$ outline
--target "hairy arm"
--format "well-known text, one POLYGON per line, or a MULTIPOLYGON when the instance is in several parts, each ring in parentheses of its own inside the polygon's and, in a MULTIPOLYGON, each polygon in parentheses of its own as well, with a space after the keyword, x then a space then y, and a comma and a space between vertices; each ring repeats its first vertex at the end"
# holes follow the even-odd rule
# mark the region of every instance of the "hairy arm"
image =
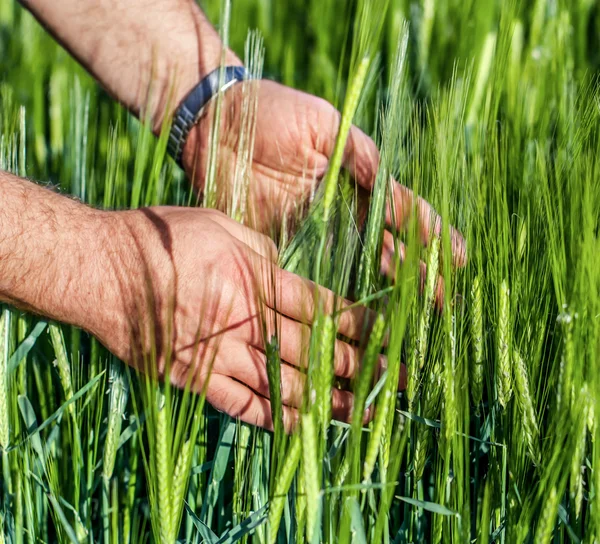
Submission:
POLYGON ((110 235, 111 222, 107 217, 108 213, 92 209, 31 182, 0 171, 0 300, 48 317, 84 327, 95 333, 100 325, 90 321, 90 307, 104 307, 114 316, 113 300, 102 286, 113 269, 109 264, 110 256, 106 242, 110 235))
MULTIPOLYGON (((70 53, 116 98, 138 116, 146 113, 147 106, 155 131, 159 130, 163 117, 173 111, 188 91, 208 73, 220 65, 222 43, 217 33, 193 0, 21 0, 23 4, 70 53), (171 106, 166 111, 167 101, 171 106)), ((230 51, 226 51, 226 64, 241 64, 240 60, 230 51)))

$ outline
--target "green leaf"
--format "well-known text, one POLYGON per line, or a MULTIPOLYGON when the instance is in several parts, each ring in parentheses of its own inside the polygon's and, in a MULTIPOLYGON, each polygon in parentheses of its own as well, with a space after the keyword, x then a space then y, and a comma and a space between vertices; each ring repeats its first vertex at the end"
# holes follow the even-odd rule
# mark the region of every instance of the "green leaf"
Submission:
MULTIPOLYGON (((18 395, 18 404, 28 432, 37 429, 37 421, 34 409, 26 395, 18 395)), ((32 434, 32 447, 36 453, 43 467, 45 467, 45 458, 44 449, 39 434, 32 434)))
POLYGON ((8 372, 10 373, 16 370, 21 362, 22 362, 34 346, 38 338, 45 330, 47 326, 47 322, 43 321, 40 321, 18 347, 8 361, 8 372))
POLYGON ((430 512, 445 516, 448 516, 460 518, 460 515, 456 512, 442 505, 436 503, 414 499, 408 497, 398 496, 394 496, 398 499, 409 504, 422 508, 430 512))
POLYGON ((56 498, 52 494, 48 494, 48 498, 52 505, 60 521, 62 526, 66 533, 70 541, 74 544, 79 544, 79 541, 73 528, 70 524, 64 512, 56 498))
POLYGON ((351 517, 352 542, 358 544, 367 544, 367 540, 364 525, 363 518, 359 503, 355 497, 349 497, 346 502, 346 506, 350 513, 351 517))
POLYGON ((202 537, 205 541, 211 544, 216 544, 219 540, 217 535, 197 516, 185 500, 185 508, 188 514, 191 518, 195 526, 202 537))
POLYGON ((201 517, 206 520, 210 519, 209 514, 216 503, 220 484, 224 477, 228 464, 231 451, 235 436, 237 425, 235 420, 227 416, 222 417, 221 432, 215 453, 214 462, 211 472, 205 500, 202 507, 201 517))
POLYGON ((268 517, 267 513, 268 503, 267 503, 253 513, 239 524, 228 531, 219 539, 217 544, 232 544, 239 541, 246 535, 250 533, 259 526, 266 522, 268 517))
MULTIPOLYGON (((104 374, 105 371, 102 371, 76 393, 67 401, 64 403, 50 416, 40 425, 36 427, 35 424, 30 427, 28 425, 28 434, 20 443, 7 449, 7 451, 17 448, 46 428, 62 416, 63 412, 73 403, 75 402, 95 386, 104 374)), ((27 411, 27 418, 32 415, 27 411)), ((19 398, 23 397, 22 394, 19 398)))

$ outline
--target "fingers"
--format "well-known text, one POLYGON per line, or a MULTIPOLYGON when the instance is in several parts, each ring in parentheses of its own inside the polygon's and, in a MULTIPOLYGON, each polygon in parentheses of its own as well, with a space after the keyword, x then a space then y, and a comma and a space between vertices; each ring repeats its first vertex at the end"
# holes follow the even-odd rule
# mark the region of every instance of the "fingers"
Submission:
MULTIPOLYGON (((241 355, 252 360, 252 364, 240 366, 234 377, 248 386, 265 398, 270 398, 270 392, 266 367, 267 363, 265 354, 260 350, 251 346, 241 346, 241 355)), ((286 364, 280 364, 281 376, 281 388, 282 404, 290 407, 299 408, 303 405, 306 376, 296 368, 286 364)), ((332 418, 346 422, 350 420, 353 403, 353 394, 349 391, 343 391, 337 388, 332 388, 332 418)))
MULTIPOLYGON (((429 203, 420 197, 415 199, 413 192, 406 187, 394 181, 390 204, 388 206, 386 219, 388 226, 395 228, 403 228, 416 207, 421 238, 424 244, 428 244, 432 236, 441 234, 441 219, 429 203)), ((350 130, 344 151, 343 164, 360 186, 370 191, 373 187, 379 166, 380 154, 374 141, 357 127, 353 125, 350 130)), ((312 131, 315 149, 329 160, 333 153, 341 119, 340 113, 329 104, 323 101, 313 117, 309 122, 312 131)), ((458 231, 451 227, 452 251, 455 266, 463 266, 466 262, 466 247, 464 239, 458 231)))
MULTIPOLYGON (((379 152, 373 140, 357 127, 353 125, 350 130, 344 151, 343 160, 343 165, 351 174, 361 186, 367 189, 371 189, 378 169, 379 157, 379 152)), ((325 101, 319 101, 317 107, 313 108, 313 114, 309 119, 309 125, 311 129, 315 149, 329 160, 333 154, 341 121, 341 114, 332 105, 325 101)))
MULTIPOLYGON (((388 204, 386 214, 386 222, 389 227, 396 228, 403 228, 406 224, 414 211, 416 211, 420 237, 423 244, 428 245, 434 236, 440 236, 442 231, 442 223, 441 218, 429 203, 420 197, 415 198, 413 191, 394 181, 391 200, 388 204)), ((460 267, 466 265, 466 243, 461 234, 454 227, 450 227, 450 232, 453 260, 453 264, 460 267)))
MULTIPOLYGON (((229 377, 218 374, 212 374, 209 378, 206 396, 207 401, 214 407, 234 418, 238 418, 246 423, 264 428, 273 431, 270 400, 260 396, 245 385, 229 377)), ((283 421, 286 432, 291 432, 296 427, 298 419, 298 411, 287 406, 283 406, 283 421)))
MULTIPOLYGON (((324 313, 331 314, 349 307, 352 303, 339 297, 329 290, 317 285, 313 282, 277 267, 273 266, 270 274, 263 274, 263 292, 267 306, 288 317, 304 323, 311 323, 314 315, 317 302, 322 305, 324 313)), ((338 327, 338 333, 355 340, 361 340, 362 335, 369 330, 377 315, 373 311, 361 306, 357 306, 341 312, 338 327)))
POLYGON ((277 246, 272 239, 240 223, 231 219, 223 214, 217 212, 213 219, 233 236, 247 245, 264 258, 271 262, 277 262, 278 256, 277 246))
MULTIPOLYGON (((381 273, 386 275, 394 282, 396 273, 396 250, 394 244, 394 237, 391 232, 385 230, 383 240, 381 262, 381 273)), ((444 281, 442 276, 438 274, 434 297, 436 305, 439 309, 443 309, 444 297, 444 281)), ((426 264, 421 260, 419 264, 420 288, 421 293, 424 291, 427 269, 426 264)), ((397 241, 400 262, 404 262, 406 249, 403 242, 397 241)))
POLYGON ((357 127, 353 125, 351 128, 344 152, 343 164, 360 186, 366 189, 371 190, 373 186, 379 165, 379 151, 374 141, 361 130, 357 127))
MULTIPOLYGON (((268 321, 266 325, 268 339, 275 335, 279 338, 281 359, 296 367, 307 368, 311 333, 311 327, 279 314, 269 308, 264 319, 268 321)), ((336 338, 334 352, 334 372, 336 376, 343 378, 353 378, 359 370, 361 357, 359 348, 336 338)), ((256 336, 248 340, 254 347, 262 349, 264 345, 263 336, 256 336)))

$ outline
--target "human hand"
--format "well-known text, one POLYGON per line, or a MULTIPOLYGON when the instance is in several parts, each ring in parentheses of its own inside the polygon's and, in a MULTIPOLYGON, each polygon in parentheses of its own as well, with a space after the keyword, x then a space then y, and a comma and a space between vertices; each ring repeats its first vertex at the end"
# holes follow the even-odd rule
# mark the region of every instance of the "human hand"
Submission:
MULTIPOLYGON (((334 147, 340 120, 340 113, 325 100, 267 80, 261 80, 258 84, 258 109, 256 115, 256 135, 252 165, 252 177, 248 190, 249 223, 259 231, 268 233, 277 228, 285 217, 292 218, 297 210, 304 206, 314 189, 314 184, 322 179, 326 172, 334 147)), ((391 202, 388 206, 386 220, 389 230, 384 231, 382 272, 393 274, 394 237, 390 230, 405 227, 411 215, 416 210, 421 240, 425 244, 441 232, 441 219, 428 202, 413 195, 412 191, 394 181, 391 202)), ((242 86, 238 84, 224 94, 223 116, 219 147, 220 154, 218 200, 223 209, 233 190, 235 164, 241 130, 242 86)), ((379 164, 379 153, 374 141, 354 125, 350 132, 344 155, 344 165, 362 188, 371 192, 379 164)), ((213 116, 209 110, 190 133, 183 154, 184 167, 195 183, 198 189, 202 190, 208 166, 210 126, 213 116)), ((452 245, 455 265, 463 265, 465 261, 465 246, 463 238, 455 229, 451 229, 452 245)))
MULTIPOLYGON (((333 293, 278 267, 276 247, 270 239, 212 210, 188 208, 158 207, 124 212, 111 212, 113 249, 111 260, 116 275, 105 283, 107 289, 116 284, 112 298, 113 313, 101 308, 88 326, 111 351, 124 360, 146 372, 156 372, 161 379, 168 373, 171 383, 183 388, 188 384, 197 393, 205 387, 207 400, 216 408, 251 424, 272 428, 265 350, 265 343, 277 330, 282 361, 281 372, 285 427, 289 430, 294 426, 302 400, 305 375, 299 368, 305 366, 314 306, 318 299, 328 313, 350 303, 336 300, 333 293), (156 362, 149 354, 156 345, 156 362)), ((359 340, 364 327, 374 318, 367 308, 357 307, 340 313, 338 332, 349 339, 359 340)), ((334 363, 336 376, 350 378, 356 374, 360 361, 359 348, 336 339, 334 363)), ((352 409, 353 393, 334 388, 332 392, 332 412, 334 419, 349 420, 352 409)))

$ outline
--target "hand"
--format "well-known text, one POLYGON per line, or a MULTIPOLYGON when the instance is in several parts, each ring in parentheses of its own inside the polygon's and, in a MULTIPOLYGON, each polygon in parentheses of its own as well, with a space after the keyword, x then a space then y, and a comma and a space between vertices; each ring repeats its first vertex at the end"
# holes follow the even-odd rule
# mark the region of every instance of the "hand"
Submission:
MULTIPOLYGON (((112 296, 114 313, 101 308, 98 317, 106 322, 89 327, 112 352, 146 372, 151 346, 156 344, 159 378, 166 375, 167 359, 170 352, 169 377, 173 384, 200 392, 206 386, 207 399, 214 407, 251 424, 272 428, 268 381, 266 369, 264 323, 266 327, 266 338, 271 338, 277 328, 283 363, 281 369, 285 427, 289 430, 294 426, 303 396, 304 375, 299 368, 305 365, 314 305, 317 296, 329 313, 348 302, 336 300, 333 293, 276 266, 277 250, 270 239, 212 210, 187 208, 158 207, 126 212, 112 212, 113 270, 121 272, 117 280, 105 282, 106 286, 121 285, 112 296)), ((338 339, 335 346, 335 373, 341 377, 351 378, 360 366, 359 349, 338 339)), ((354 308, 340 314, 338 332, 349 339, 359 340, 364 324, 374 318, 368 309, 354 308)), ((350 392, 332 389, 332 417, 343 420, 350 419, 353 397, 350 392)))
MULTIPOLYGON (((248 200, 250 225, 267 234, 280 225, 284 217, 293 218, 297 210, 301 210, 314 189, 314 183, 320 181, 326 172, 334 147, 340 120, 340 113, 327 101, 267 80, 261 80, 258 84, 258 108, 256 116, 256 133, 248 200)), ((233 191, 234 171, 241 129, 242 85, 238 84, 224 94, 221 136, 219 146, 221 161, 219 168, 219 205, 225 209, 233 191)), ((427 244, 433 235, 441 233, 441 218, 425 200, 415 197, 408 188, 393 181, 394 225, 391 204, 387 211, 387 226, 404 227, 415 208, 422 242, 427 244)), ((378 169, 379 153, 375 143, 357 127, 353 126, 345 149, 344 164, 361 187, 370 192, 378 169)), ((209 110, 190 133, 183 155, 185 169, 195 182, 198 189, 202 191, 207 169, 210 126, 213 115, 209 110)), ((382 272, 393 273, 394 236, 387 230, 384 236, 382 272)), ((455 265, 462 265, 465 261, 464 241, 459 233, 451 229, 455 265)))

